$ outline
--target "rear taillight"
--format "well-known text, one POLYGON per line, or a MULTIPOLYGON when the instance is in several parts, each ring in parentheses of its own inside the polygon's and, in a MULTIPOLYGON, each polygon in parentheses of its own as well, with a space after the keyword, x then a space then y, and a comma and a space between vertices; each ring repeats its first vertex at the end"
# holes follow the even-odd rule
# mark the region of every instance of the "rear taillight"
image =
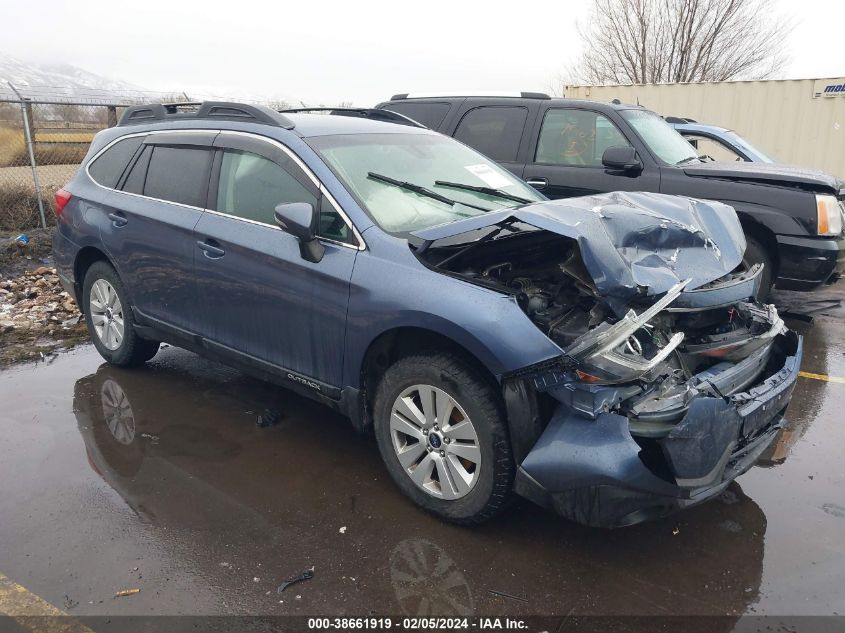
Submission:
POLYGON ((63 189, 59 189, 55 194, 55 199, 54 212, 57 218, 61 218, 64 209, 67 204, 72 198, 72 194, 67 191, 63 189))

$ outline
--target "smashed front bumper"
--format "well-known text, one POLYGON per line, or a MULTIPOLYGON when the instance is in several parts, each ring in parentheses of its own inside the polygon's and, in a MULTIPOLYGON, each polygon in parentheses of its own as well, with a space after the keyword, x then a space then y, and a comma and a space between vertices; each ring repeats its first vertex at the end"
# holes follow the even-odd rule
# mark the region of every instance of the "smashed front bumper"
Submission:
POLYGON ((559 390, 554 396, 559 403, 545 429, 519 466, 514 488, 519 494, 576 522, 599 527, 622 527, 662 516, 702 502, 720 493, 734 479, 749 469, 773 440, 783 424, 783 416, 797 379, 802 356, 803 339, 792 331, 785 331, 773 340, 763 376, 745 390, 721 397, 702 392, 689 402, 683 417, 666 435, 650 438, 631 435, 631 419, 609 411, 608 404, 622 397, 613 386, 597 386, 588 390, 590 403, 559 390))

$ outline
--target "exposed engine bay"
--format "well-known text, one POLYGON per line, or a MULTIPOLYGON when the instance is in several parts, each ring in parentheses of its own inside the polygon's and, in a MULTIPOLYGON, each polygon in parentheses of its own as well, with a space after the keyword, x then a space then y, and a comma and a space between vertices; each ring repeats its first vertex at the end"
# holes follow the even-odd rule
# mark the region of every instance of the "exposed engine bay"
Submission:
POLYGON ((539 203, 484 214, 414 232, 416 257, 432 269, 511 296, 522 312, 561 352, 501 376, 513 450, 519 466, 514 485, 520 494, 583 524, 612 527, 632 524, 710 499, 753 465, 784 425, 784 414, 798 377, 803 351, 802 337, 786 328, 774 307, 757 302, 762 266, 742 267, 745 239, 735 211, 723 203, 656 194, 616 192, 609 194, 539 203))
POLYGON ((414 232, 416 257, 432 269, 511 296, 524 315, 561 351, 501 376, 513 447, 519 465, 514 486, 518 493, 583 524, 608 527, 629 525, 710 499, 752 466, 780 430, 801 367, 803 340, 785 326, 774 307, 757 302, 763 266, 742 267, 745 239, 734 209, 719 202, 656 194, 616 192, 601 195, 539 203, 488 213, 414 232))
POLYGON ((450 259, 440 269, 512 295, 532 322, 565 352, 558 370, 544 374, 537 386, 542 391, 550 391, 584 414, 595 416, 598 411, 614 411, 629 418, 633 436, 660 437, 668 434, 685 413, 691 400, 699 393, 726 398, 759 380, 766 370, 774 337, 787 331, 774 306, 764 305, 751 299, 758 289, 760 268, 734 272, 685 293, 688 281, 678 282, 661 297, 642 295, 629 302, 627 311, 617 312, 602 296, 583 262, 577 241, 543 231, 530 231, 481 244, 453 258, 447 249, 434 249, 426 254, 430 263, 450 259), (600 402, 576 393, 577 388, 593 386, 613 386, 602 391, 600 402))

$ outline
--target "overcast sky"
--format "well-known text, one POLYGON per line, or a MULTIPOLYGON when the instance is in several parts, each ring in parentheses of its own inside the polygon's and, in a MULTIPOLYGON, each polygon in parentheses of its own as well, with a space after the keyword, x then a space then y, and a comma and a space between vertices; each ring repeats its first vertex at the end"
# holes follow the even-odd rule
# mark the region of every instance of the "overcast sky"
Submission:
MULTIPOLYGON (((0 50, 27 61, 70 63, 96 73, 154 90, 194 92, 209 95, 301 99, 311 104, 351 101, 358 105, 371 105, 401 91, 503 90, 548 91, 557 77, 564 76, 582 49, 576 24, 588 17, 589 0, 499 3, 490 1, 368 2, 320 0, 300 2, 229 2, 181 0, 131 2, 110 1, 5 0, 0 23, 0 50)), ((845 18, 845 1, 802 0, 799 5, 788 0, 772 0, 772 6, 791 14, 797 25, 788 44, 793 59, 785 75, 790 78, 845 76, 841 31, 845 18)))

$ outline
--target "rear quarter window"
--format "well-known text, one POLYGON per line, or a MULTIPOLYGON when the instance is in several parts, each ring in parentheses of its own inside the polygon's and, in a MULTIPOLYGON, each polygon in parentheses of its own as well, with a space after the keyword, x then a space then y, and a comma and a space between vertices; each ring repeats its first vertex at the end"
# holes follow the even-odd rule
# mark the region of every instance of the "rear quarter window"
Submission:
POLYGON ((156 145, 153 149, 146 175, 143 193, 146 196, 201 208, 205 206, 212 152, 207 149, 199 148, 175 147, 156 145))
POLYGON ((92 162, 88 167, 88 172, 93 180, 104 187, 115 188, 129 161, 133 157, 143 141, 143 136, 121 139, 110 147, 92 162))
POLYGON ((431 129, 436 129, 441 125, 449 110, 451 104, 443 102, 416 103, 410 102, 408 103, 391 103, 381 109, 389 110, 401 114, 414 120, 431 129))

